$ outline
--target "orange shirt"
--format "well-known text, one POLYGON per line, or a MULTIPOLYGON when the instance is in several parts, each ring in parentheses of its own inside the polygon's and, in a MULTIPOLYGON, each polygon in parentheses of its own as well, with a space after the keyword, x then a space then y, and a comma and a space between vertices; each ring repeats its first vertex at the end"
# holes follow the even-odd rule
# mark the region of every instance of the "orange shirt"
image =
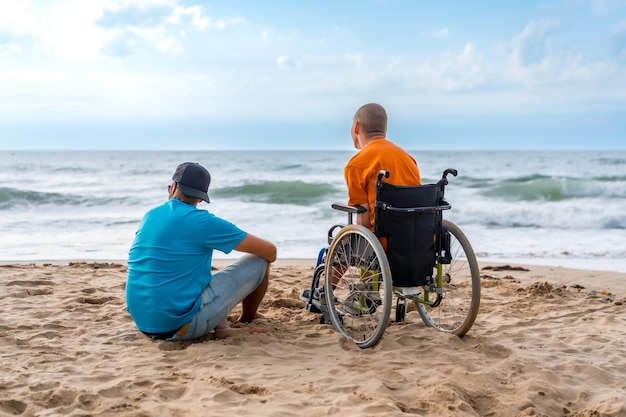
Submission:
POLYGON ((415 160, 404 150, 384 138, 374 140, 369 143, 350 159, 344 169, 344 175, 348 191, 348 205, 369 205, 370 224, 374 225, 374 211, 377 176, 380 170, 386 170, 390 172, 390 176, 386 181, 392 184, 402 186, 412 186, 421 185, 421 180, 419 170, 415 160))

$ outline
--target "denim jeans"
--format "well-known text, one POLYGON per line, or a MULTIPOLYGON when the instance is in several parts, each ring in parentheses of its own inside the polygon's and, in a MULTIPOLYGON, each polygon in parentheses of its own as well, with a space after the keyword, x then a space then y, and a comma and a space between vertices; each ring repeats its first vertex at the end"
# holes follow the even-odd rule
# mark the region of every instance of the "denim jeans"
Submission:
POLYGON ((201 294, 201 306, 193 319, 172 337, 168 339, 172 341, 183 340, 189 340, 199 338, 211 332, 222 320, 226 319, 231 310, 258 287, 262 281, 268 265, 266 260, 258 256, 246 254, 235 262, 225 268, 214 273, 210 282, 201 294))

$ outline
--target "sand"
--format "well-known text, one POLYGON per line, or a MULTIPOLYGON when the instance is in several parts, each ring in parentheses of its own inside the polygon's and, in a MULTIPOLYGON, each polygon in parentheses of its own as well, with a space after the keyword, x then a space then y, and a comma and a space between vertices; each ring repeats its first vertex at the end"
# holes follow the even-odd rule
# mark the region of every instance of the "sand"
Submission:
MULTIPOLYGON (((95 262, 0 264, 0 416, 494 416, 626 416, 626 274, 534 266, 501 270, 483 269, 481 310, 473 328, 463 339, 425 327, 414 310, 402 324, 392 323, 378 346, 363 351, 343 338, 329 325, 319 325, 319 316, 305 311, 297 294, 310 283, 314 261, 280 260, 273 267, 269 290, 261 310, 267 317, 254 323, 269 329, 268 333, 241 335, 222 340, 203 339, 197 342, 152 341, 137 331, 126 311, 124 297, 126 266, 121 262, 95 262)), ((480 268, 498 266, 484 262, 480 268)))

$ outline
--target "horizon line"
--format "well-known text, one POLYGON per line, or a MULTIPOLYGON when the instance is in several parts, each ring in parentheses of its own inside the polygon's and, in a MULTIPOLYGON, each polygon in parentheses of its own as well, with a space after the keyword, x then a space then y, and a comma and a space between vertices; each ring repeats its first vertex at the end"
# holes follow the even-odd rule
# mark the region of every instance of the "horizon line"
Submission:
MULTIPOLYGON (((59 148, 15 149, 4 149, 0 148, 0 152, 353 152, 357 149, 337 148, 248 148, 244 149, 240 148, 226 149, 191 148, 187 149, 173 148, 161 148, 157 149, 143 148, 132 148, 128 149, 114 148, 110 149, 102 148, 97 149, 89 148, 59 148)), ((498 148, 492 149, 486 148, 422 149, 413 149, 404 147, 407 151, 418 152, 561 152, 565 151, 574 152, 621 152, 626 151, 626 147, 622 148, 607 148, 605 149, 593 148, 506 148, 508 149, 498 148)))

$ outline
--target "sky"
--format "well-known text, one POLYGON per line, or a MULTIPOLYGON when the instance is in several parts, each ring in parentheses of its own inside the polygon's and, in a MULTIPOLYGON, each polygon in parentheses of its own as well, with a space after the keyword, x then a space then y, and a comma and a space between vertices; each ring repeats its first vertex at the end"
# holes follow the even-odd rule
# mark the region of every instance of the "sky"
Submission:
POLYGON ((412 150, 626 150, 626 0, 503 1, 349 0, 249 0, 227 1, 147 0, 0 0, 0 150, 107 150, 352 149, 349 132, 354 112, 361 105, 373 101, 386 107, 389 118, 388 138, 412 150))

